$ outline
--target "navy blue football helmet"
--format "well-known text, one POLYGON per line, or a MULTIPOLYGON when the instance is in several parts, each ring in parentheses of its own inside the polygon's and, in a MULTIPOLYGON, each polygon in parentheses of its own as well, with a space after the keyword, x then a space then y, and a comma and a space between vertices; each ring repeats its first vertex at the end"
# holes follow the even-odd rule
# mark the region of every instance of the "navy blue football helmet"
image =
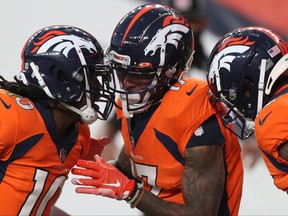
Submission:
POLYGON ((122 104, 122 108, 126 116, 129 117, 134 113, 143 112, 148 107, 161 101, 164 95, 170 87, 182 77, 184 71, 189 69, 193 59, 194 39, 190 24, 184 16, 170 7, 157 4, 147 4, 135 8, 122 18, 114 30, 111 41, 106 53, 108 62, 112 67, 120 84, 119 88, 115 90, 120 94, 122 104), (145 81, 146 84, 144 89, 129 89, 124 86, 127 79, 133 80, 138 82, 145 81))
POLYGON ((273 92, 272 87, 275 81, 277 72, 273 69, 278 62, 284 55, 288 53, 288 48, 286 42, 277 34, 263 27, 247 27, 234 30, 225 35, 217 42, 212 51, 208 63, 208 73, 207 78, 211 93, 212 99, 218 109, 222 114, 224 126, 231 124, 235 125, 235 134, 242 139, 248 138, 254 131, 254 120, 257 114, 268 101, 269 95, 273 92))
POLYGON ((99 117, 101 119, 107 119, 113 106, 114 92, 107 90, 104 86, 108 83, 110 78, 109 67, 103 65, 103 50, 96 38, 87 32, 79 28, 71 26, 58 25, 44 28, 38 31, 29 38, 22 51, 22 70, 20 73, 19 78, 24 84, 36 86, 45 92, 48 97, 60 103, 69 109, 75 112, 81 116, 81 122, 91 124, 99 117), (85 105, 79 109, 71 104, 81 101, 84 96, 86 101, 85 105))

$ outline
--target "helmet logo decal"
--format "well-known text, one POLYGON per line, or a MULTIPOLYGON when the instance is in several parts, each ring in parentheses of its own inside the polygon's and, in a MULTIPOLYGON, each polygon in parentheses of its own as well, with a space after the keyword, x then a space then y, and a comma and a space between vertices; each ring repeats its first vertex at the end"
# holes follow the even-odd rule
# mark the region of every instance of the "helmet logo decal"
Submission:
POLYGON ((185 34, 190 30, 187 26, 179 24, 173 24, 165 26, 162 29, 158 30, 156 34, 149 43, 144 50, 144 53, 147 57, 148 53, 151 56, 155 55, 156 51, 160 48, 160 61, 159 66, 160 66, 164 65, 165 61, 166 45, 169 44, 173 44, 177 49, 179 40, 182 38, 183 34, 185 34))
POLYGON ((247 36, 243 41, 241 36, 240 38, 233 38, 229 39, 222 44, 219 49, 219 53, 217 53, 214 57, 209 69, 208 79, 209 79, 211 83, 215 82, 214 78, 219 76, 219 71, 222 67, 226 69, 230 72, 230 68, 231 64, 236 57, 236 55, 241 54, 245 52, 250 49, 250 45, 252 45, 256 42, 247 42, 248 38, 247 36))
POLYGON ((73 49, 75 48, 73 44, 77 44, 81 49, 86 49, 91 53, 96 53, 97 49, 96 48, 92 42, 76 36, 74 35, 68 35, 64 32, 58 31, 51 31, 41 37, 37 38, 40 40, 38 42, 34 42, 35 48, 30 52, 39 54, 49 52, 47 51, 52 51, 59 52, 68 57, 68 53, 73 49))

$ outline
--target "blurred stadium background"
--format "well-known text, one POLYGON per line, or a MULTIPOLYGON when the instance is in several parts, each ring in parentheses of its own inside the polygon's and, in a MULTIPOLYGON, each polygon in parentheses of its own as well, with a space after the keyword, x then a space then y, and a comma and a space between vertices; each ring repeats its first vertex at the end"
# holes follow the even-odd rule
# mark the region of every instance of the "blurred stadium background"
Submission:
MULTIPOLYGON (((0 1, 0 19, 1 33, 0 46, 1 50, 0 67, 0 74, 10 80, 17 74, 20 69, 21 61, 20 55, 27 38, 34 32, 43 27, 56 24, 65 24, 77 26, 90 32, 97 38, 104 48, 108 45, 110 37, 114 28, 120 19, 129 11, 139 5, 148 1, 118 0, 108 0, 102 1, 84 0, 80 1, 74 0, 53 0, 41 2, 34 0, 20 1, 22 0, 10 0, 8 1, 0 1)), ((208 25, 201 38, 207 55, 220 36, 235 28, 250 25, 259 25, 267 27, 281 34, 287 39, 288 33, 287 23, 288 19, 287 7, 288 5, 288 0, 208 0, 208 25)), ((245 172, 244 187, 240 215, 288 215, 287 194, 275 188, 272 180, 262 160, 259 160, 254 168, 251 169, 245 168, 245 172)), ((142 215, 137 209, 132 209, 124 202, 116 201, 105 198, 88 195, 77 195, 74 191, 74 186, 70 183, 71 175, 64 188, 60 199, 56 205, 72 215, 142 215)), ((96 136, 104 122, 99 121, 91 126, 92 136, 96 136)), ((199 72, 200 76, 205 75, 199 72)))

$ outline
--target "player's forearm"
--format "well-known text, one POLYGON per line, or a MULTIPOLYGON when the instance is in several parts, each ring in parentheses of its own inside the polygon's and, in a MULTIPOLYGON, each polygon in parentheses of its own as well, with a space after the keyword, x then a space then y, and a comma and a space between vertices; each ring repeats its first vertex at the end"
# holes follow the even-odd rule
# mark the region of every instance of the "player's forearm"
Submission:
POLYGON ((118 170, 119 170, 128 177, 128 178, 133 179, 134 177, 131 170, 131 166, 129 157, 125 154, 125 148, 123 147, 116 161, 115 160, 115 165, 118 170))
POLYGON ((175 215, 179 216, 183 215, 187 216, 188 215, 194 215, 196 216, 203 215, 203 209, 199 208, 195 206, 191 206, 183 204, 176 203, 165 201, 164 200, 159 198, 152 193, 148 191, 145 190, 144 194, 138 205, 136 206, 139 210, 148 215, 159 215, 157 216, 166 215, 175 215))

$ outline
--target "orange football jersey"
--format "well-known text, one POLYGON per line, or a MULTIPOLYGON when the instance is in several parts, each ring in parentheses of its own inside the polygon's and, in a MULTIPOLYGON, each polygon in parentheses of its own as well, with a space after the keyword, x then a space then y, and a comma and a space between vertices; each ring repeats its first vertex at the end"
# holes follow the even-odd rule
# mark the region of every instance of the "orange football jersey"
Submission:
POLYGON ((266 165, 269 170, 270 174, 274 178, 274 183, 278 188, 288 192, 288 161, 280 157, 278 153, 278 149, 283 143, 287 142, 288 138, 288 99, 288 93, 281 95, 271 102, 264 107, 259 113, 255 121, 255 136, 263 158, 266 165))
MULTIPOLYGON (((131 120, 125 118, 123 112, 119 109, 116 110, 118 119, 122 118, 121 122, 122 126, 122 133, 125 145, 126 154, 131 158, 132 171, 134 176, 142 179, 145 183, 145 188, 164 200, 180 203, 184 203, 181 188, 182 177, 184 169, 184 151, 188 142, 194 133, 201 137, 202 131, 200 125, 215 114, 215 110, 211 105, 208 98, 208 87, 207 83, 197 79, 186 79, 176 83, 165 95, 159 106, 154 106, 149 109, 156 109, 149 114, 141 113, 146 117, 134 121, 134 133, 131 132, 131 120)), ((237 137, 222 126, 220 117, 217 118, 219 125, 226 142, 222 138, 225 151, 226 169, 226 187, 219 211, 219 214, 226 213, 237 216, 242 195, 243 173, 242 161, 240 155, 241 149, 237 137)), ((136 115, 132 119, 137 118, 136 115)))
POLYGON ((90 134, 89 129, 87 125, 78 124, 70 135, 64 139, 57 137, 56 127, 50 112, 38 104, 33 103, 28 99, 0 89, 0 191, 0 215, 47 215, 51 214, 51 210, 59 196, 63 185, 68 176, 70 169, 75 165, 76 161, 82 154, 87 153, 90 134))

